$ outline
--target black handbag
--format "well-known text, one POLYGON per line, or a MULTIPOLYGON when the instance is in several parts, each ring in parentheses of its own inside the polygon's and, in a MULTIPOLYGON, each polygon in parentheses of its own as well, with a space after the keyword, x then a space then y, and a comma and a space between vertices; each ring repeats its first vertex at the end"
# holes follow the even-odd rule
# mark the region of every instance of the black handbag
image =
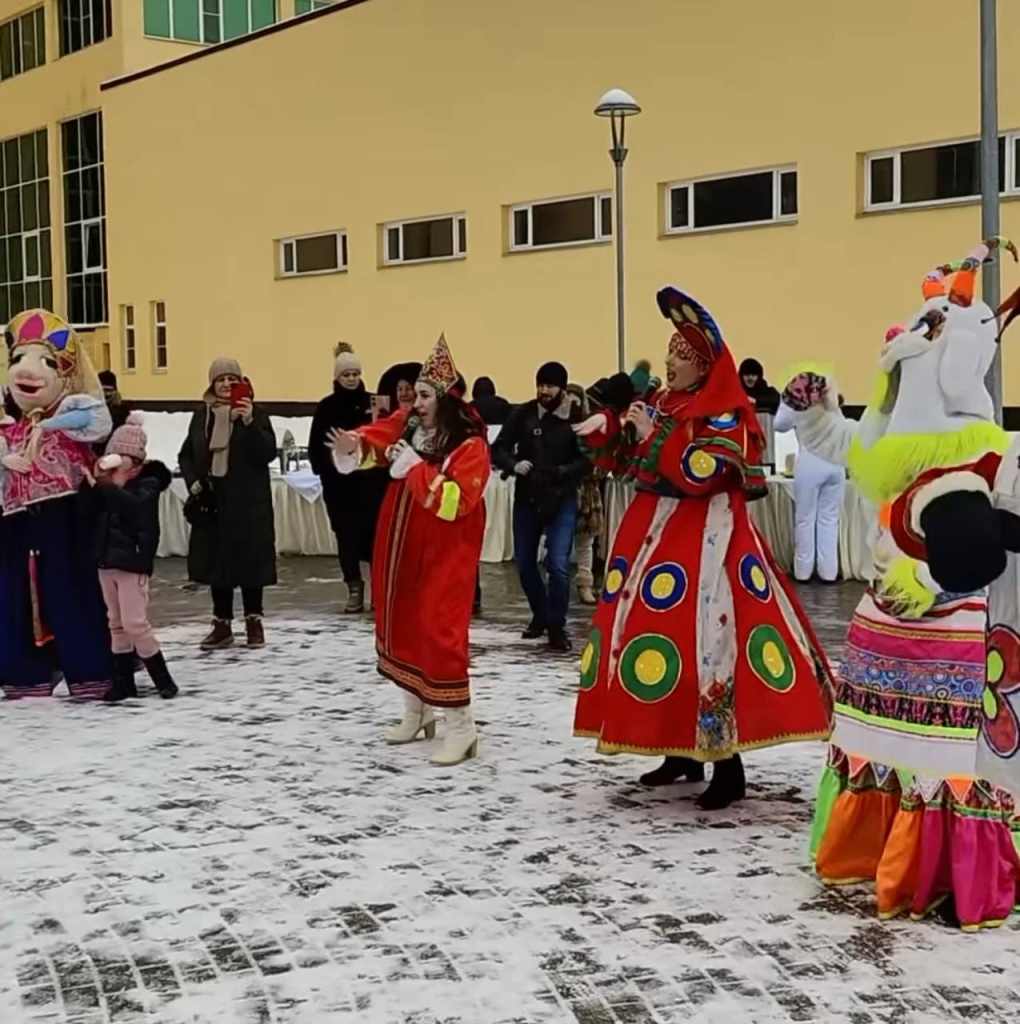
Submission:
POLYGON ((215 525, 217 517, 215 500, 207 482, 197 494, 190 494, 184 503, 183 514, 186 520, 193 529, 215 525))

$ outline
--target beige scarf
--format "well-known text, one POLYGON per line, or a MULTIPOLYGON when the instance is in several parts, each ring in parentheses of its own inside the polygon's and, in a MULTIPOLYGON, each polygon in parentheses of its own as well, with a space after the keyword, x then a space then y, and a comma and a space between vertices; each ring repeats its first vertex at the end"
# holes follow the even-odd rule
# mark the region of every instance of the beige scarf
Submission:
POLYGON ((228 471, 229 459, 229 449, 233 423, 230 416, 231 408, 229 402, 212 399, 209 403, 209 414, 212 418, 212 429, 209 437, 210 467, 210 475, 213 479, 226 477, 228 471))

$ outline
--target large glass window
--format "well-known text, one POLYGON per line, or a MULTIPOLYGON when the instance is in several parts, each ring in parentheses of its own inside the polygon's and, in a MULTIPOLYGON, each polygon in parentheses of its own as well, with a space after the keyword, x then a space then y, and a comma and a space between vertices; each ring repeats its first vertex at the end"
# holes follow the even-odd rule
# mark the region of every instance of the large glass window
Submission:
POLYGON ((510 209, 510 249, 515 250, 573 246, 608 240, 612 234, 611 201, 608 192, 564 199, 539 201, 515 206, 510 209))
POLYGON ((50 209, 47 131, 41 130, 0 142, 0 324, 5 323, 18 312, 40 306, 53 309, 51 254, 50 209))
POLYGON ((60 55, 65 56, 76 52, 111 37, 113 32, 111 0, 59 0, 58 6, 60 19, 60 55))
POLYGON ((146 35, 177 40, 211 44, 239 37, 276 22, 276 0, 144 0, 144 30, 146 35))
POLYGON ((796 220, 798 212, 798 177, 796 168, 775 168, 766 170, 673 183, 666 188, 666 224, 668 233, 680 233, 796 220))
MULTIPOLYGON (((868 154, 866 158, 865 210, 879 210, 898 207, 927 206, 978 199, 981 192, 981 172, 980 143, 976 139, 951 143, 868 154)), ((999 137, 998 183, 1000 194, 1017 194, 1020 190, 1020 132, 999 137)))
POLYGON ((39 7, 21 16, 0 24, 0 81, 4 80, 43 65, 45 61, 45 13, 43 7, 39 7))
POLYGON ((443 217, 391 223, 384 225, 384 239, 383 264, 413 263, 465 258, 467 246, 466 218, 463 214, 443 217))
POLYGON ((62 124, 62 139, 68 317, 72 324, 82 326, 105 324, 107 320, 107 275, 105 225, 105 200, 101 112, 95 112, 62 124))

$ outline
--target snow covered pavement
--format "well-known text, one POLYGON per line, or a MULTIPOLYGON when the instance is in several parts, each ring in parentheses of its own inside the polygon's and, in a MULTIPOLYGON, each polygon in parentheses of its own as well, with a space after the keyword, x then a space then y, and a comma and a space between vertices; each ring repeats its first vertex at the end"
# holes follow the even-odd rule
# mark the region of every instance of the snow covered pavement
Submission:
POLYGON ((644 760, 596 758, 589 743, 570 739, 574 667, 527 646, 499 625, 482 625, 473 634, 480 759, 448 771, 428 764, 429 743, 387 749, 380 736, 400 705, 396 690, 375 678, 370 624, 311 613, 268 622, 270 648, 201 656, 192 648, 202 625, 163 630, 184 694, 169 705, 152 696, 115 709, 56 701, 0 706, 0 1022, 203 1024, 642 1024, 808 1021, 851 1024, 1013 1019, 1020 995, 1020 939, 1017 926, 969 937, 933 924, 878 923, 868 891, 823 891, 805 858, 813 789, 824 751, 820 744, 788 746, 748 757, 749 801, 714 817, 695 811, 693 786, 650 794, 633 782, 644 760))

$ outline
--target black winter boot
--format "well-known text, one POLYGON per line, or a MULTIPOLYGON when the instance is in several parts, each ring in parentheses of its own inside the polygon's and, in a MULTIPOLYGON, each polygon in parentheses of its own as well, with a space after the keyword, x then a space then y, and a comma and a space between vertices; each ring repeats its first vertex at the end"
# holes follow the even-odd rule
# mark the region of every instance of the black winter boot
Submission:
POLYGON ((135 656, 134 652, 123 654, 113 654, 114 670, 113 683, 105 698, 106 702, 113 703, 138 696, 135 684, 134 660, 135 656))
POLYGON ((679 782, 703 782, 705 777, 705 770, 704 763, 685 757, 667 756, 659 767, 640 776, 639 783, 648 787, 659 787, 679 782))
POLYGON ((158 652, 151 657, 143 660, 145 667, 160 696, 164 699, 170 699, 176 696, 179 690, 170 673, 162 652, 158 652))
POLYGON ((522 634, 522 639, 529 640, 538 639, 546 635, 547 631, 546 627, 533 619, 522 634))
POLYGON ((573 649, 573 645, 566 631, 563 627, 550 627, 548 631, 548 646, 551 651, 559 653, 570 653, 573 649))
POLYGON ((708 811, 724 809, 734 802, 743 799, 746 795, 746 785, 743 765, 739 754, 728 759, 715 762, 712 778, 708 788, 696 801, 696 805, 699 809, 708 811))

